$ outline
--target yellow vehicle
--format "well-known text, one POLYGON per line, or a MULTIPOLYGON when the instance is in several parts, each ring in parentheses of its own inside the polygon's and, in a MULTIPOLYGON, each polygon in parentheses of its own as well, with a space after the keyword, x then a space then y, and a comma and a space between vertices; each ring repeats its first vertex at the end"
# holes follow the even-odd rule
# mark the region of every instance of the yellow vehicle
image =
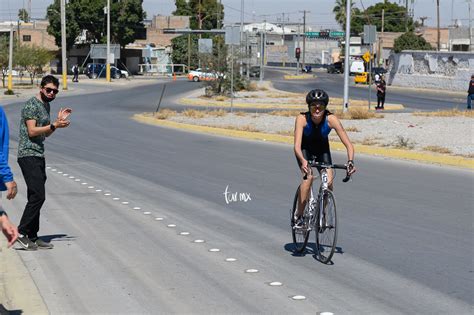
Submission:
POLYGON ((358 84, 356 83, 368 84, 368 72, 362 72, 362 73, 355 75, 354 80, 355 83, 358 84))

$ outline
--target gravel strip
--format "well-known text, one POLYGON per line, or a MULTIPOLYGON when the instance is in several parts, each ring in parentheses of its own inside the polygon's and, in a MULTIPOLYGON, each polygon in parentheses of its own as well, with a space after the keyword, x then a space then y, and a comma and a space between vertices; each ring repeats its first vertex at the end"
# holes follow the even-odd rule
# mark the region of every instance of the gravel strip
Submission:
MULTIPOLYGON (((410 148, 416 150, 421 150, 425 147, 432 146, 448 149, 452 154, 473 157, 474 153, 474 123, 474 119, 460 116, 452 117, 437 117, 415 116, 410 113, 385 113, 383 118, 377 118, 361 120, 342 120, 342 123, 347 131, 350 138, 354 143, 358 143, 392 147, 410 148)), ((228 127, 252 131, 257 130, 263 132, 281 134, 292 134, 294 126, 295 117, 286 117, 264 114, 254 114, 248 113, 244 116, 231 114, 219 117, 210 116, 202 118, 185 117, 181 114, 169 118, 169 120, 182 123, 221 127, 228 127)), ((330 135, 332 140, 339 139, 334 131, 330 135)))

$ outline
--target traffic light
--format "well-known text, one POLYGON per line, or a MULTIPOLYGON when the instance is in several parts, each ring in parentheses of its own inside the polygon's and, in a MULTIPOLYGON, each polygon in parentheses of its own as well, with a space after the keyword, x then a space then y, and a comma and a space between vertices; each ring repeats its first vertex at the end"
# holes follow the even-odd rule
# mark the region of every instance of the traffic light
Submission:
POLYGON ((301 51, 299 47, 298 46, 295 50, 295 56, 298 61, 300 59, 300 55, 301 51))

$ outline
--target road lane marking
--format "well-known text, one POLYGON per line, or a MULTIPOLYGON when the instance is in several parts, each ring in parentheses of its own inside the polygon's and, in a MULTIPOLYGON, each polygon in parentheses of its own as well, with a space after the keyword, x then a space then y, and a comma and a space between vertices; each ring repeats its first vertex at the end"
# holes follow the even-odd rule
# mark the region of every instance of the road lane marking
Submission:
POLYGON ((184 235, 183 236, 191 234, 188 232, 180 232, 180 235, 184 235))
POLYGON ((305 296, 301 295, 297 295, 290 297, 294 300, 305 300, 306 298, 305 296))
POLYGON ((133 210, 141 210, 141 208, 139 207, 133 207, 133 210))
POLYGON ((235 258, 226 258, 225 261, 228 262, 234 262, 238 260, 235 258))
POLYGON ((152 213, 147 211, 142 213, 145 215, 149 215, 152 213))
POLYGON ((216 248, 213 248, 209 249, 209 252, 220 252, 220 249, 216 248))
POLYGON ((167 227, 172 228, 176 227, 176 224, 168 224, 167 227))
POLYGON ((245 273, 257 273, 260 271, 257 269, 247 269, 246 268, 245 273))
POLYGON ((120 202, 124 205, 128 205, 130 203, 128 201, 127 201, 120 202))
POLYGON ((192 242, 196 243, 204 243, 205 241, 201 239, 197 239, 192 242))
POLYGON ((117 197, 113 197, 112 200, 113 200, 117 201, 121 199, 117 197))
POLYGON ((161 221, 165 219, 161 217, 160 217, 156 217, 155 220, 157 221, 161 221))
POLYGON ((270 282, 269 285, 272 286, 280 286, 284 285, 280 282, 274 281, 276 282, 270 282))

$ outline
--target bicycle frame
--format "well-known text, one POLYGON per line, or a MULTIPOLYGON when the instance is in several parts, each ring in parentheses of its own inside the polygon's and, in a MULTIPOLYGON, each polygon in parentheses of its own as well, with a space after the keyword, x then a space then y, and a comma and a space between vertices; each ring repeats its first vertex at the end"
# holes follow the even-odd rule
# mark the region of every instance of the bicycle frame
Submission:
MULTIPOLYGON (((314 198, 314 194, 313 189, 314 181, 318 177, 313 178, 313 182, 310 188, 310 194, 308 202, 308 215, 310 219, 309 221, 309 225, 308 229, 309 231, 316 227, 316 219, 318 216, 315 215, 320 211, 320 200, 325 190, 328 190, 329 184, 327 170, 326 168, 322 168, 320 175, 321 179, 321 183, 319 187, 318 196, 317 194, 317 199, 314 198)), ((322 221, 323 215, 324 214, 320 213, 319 217, 322 221)), ((314 175, 314 170, 313 173, 314 175)))

